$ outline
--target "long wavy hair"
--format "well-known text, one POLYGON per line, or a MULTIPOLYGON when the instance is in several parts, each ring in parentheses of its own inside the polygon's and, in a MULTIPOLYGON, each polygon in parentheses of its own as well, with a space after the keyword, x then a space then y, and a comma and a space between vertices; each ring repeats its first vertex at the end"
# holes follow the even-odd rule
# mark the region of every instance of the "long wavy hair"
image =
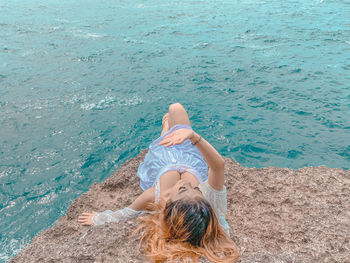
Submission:
POLYGON ((142 234, 139 246, 146 256, 148 260, 158 263, 167 261, 168 262, 180 261, 185 262, 197 262, 201 256, 204 256, 213 262, 221 263, 236 262, 239 253, 235 244, 220 226, 213 210, 208 201, 200 197, 189 200, 181 199, 174 201, 170 199, 166 202, 161 199, 158 204, 149 204, 147 209, 156 211, 148 215, 138 218, 142 222, 135 232, 141 232, 142 234))

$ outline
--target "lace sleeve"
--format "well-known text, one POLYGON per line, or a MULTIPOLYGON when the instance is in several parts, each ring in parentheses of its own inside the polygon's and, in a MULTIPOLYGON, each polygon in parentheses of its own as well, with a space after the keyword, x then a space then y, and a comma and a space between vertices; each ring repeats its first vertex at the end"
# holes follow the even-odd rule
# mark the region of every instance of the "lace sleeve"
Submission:
POLYGON ((102 225, 106 223, 113 222, 118 222, 130 219, 141 215, 145 213, 145 211, 138 211, 134 210, 129 207, 125 207, 125 208, 118 210, 114 212, 110 210, 106 210, 95 214, 92 219, 93 225, 102 225))
POLYGON ((207 180, 205 181, 199 185, 199 187, 203 195, 208 202, 209 202, 213 209, 218 219, 220 226, 225 230, 228 235, 229 233, 229 226, 225 218, 227 210, 227 194, 225 185, 222 191, 220 191, 216 190, 210 186, 207 180))

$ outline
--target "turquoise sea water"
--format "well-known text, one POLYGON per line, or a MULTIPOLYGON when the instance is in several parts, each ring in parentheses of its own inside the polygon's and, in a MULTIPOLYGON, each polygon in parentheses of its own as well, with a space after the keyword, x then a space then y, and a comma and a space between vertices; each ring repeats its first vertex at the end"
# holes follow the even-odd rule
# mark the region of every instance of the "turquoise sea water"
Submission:
POLYGON ((174 1, 78 0, 42 0, 0 1, 0 262, 6 262, 28 244, 33 236, 52 225, 60 217, 75 198, 87 190, 93 182, 100 182, 110 176, 125 161, 135 156, 160 134, 161 118, 170 103, 181 102, 188 110, 194 129, 214 145, 222 155, 235 159, 244 166, 253 167, 279 166, 293 168, 322 165, 349 169, 350 163, 350 1, 304 0, 269 1, 249 0, 244 1, 178 0, 174 1))

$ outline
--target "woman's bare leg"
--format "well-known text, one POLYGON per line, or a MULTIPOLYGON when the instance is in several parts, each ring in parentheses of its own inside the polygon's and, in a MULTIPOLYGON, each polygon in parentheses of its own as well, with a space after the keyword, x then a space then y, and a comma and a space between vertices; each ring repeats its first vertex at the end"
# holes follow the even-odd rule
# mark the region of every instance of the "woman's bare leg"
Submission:
POLYGON ((185 124, 191 126, 191 124, 187 113, 183 106, 179 103, 174 103, 169 106, 169 112, 164 115, 162 119, 162 130, 161 135, 162 135, 168 131, 172 127, 177 124, 185 124))
POLYGON ((191 126, 191 124, 187 113, 184 107, 179 103, 174 103, 169 106, 169 115, 168 119, 169 129, 175 125, 178 124, 185 124, 191 126))
POLYGON ((169 122, 168 124, 169 113, 167 113, 163 116, 162 121, 162 127, 161 136, 168 131, 169 131, 169 122))

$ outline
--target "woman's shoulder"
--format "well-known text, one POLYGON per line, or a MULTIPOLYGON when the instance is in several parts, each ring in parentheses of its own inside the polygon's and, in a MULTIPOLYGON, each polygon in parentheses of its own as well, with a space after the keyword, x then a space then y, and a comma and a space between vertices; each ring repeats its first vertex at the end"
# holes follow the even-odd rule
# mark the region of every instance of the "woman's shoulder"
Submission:
POLYGON ((206 180, 199 184, 199 187, 203 194, 203 189, 205 192, 209 192, 208 191, 219 195, 222 194, 226 194, 226 188, 224 184, 222 191, 214 189, 209 183, 207 178, 207 180, 206 180))
POLYGON ((220 191, 213 188, 208 182, 208 180, 206 180, 199 185, 199 187, 203 195, 203 196, 209 203, 212 207, 215 213, 218 218, 225 217, 227 210, 227 197, 226 188, 227 187, 223 186, 223 190, 220 191))

